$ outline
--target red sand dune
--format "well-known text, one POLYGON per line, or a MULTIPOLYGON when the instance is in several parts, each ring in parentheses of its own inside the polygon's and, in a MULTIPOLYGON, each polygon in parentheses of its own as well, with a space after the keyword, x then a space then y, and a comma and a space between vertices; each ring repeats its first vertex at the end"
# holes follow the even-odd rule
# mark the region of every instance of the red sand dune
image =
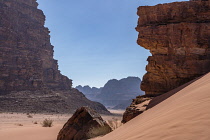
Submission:
POLYGON ((148 110, 114 131, 108 134, 103 137, 94 139, 95 140, 210 140, 210 73, 192 83, 186 87, 170 97, 154 107, 148 110))

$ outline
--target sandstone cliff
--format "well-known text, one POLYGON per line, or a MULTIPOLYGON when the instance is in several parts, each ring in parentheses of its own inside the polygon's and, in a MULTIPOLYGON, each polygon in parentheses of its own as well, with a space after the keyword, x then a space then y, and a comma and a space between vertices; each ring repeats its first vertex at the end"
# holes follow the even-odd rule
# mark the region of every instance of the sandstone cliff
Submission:
POLYGON ((34 0, 1 0, 0 3, 0 75, 0 104, 1 108, 0 111, 12 111, 25 112, 29 111, 36 112, 52 112, 69 112, 73 111, 78 107, 85 106, 89 106, 106 113, 109 113, 104 106, 98 103, 92 102, 85 98, 85 96, 77 90, 72 88, 72 80, 61 74, 58 68, 57 60, 53 60, 53 47, 50 42, 49 29, 44 27, 45 17, 41 10, 37 9, 38 3, 34 0))
POLYGON ((11 91, 34 90, 47 88, 54 89, 71 89, 72 81, 59 73, 57 61, 53 59, 53 47, 50 43, 50 39, 49 32, 48 28, 44 27, 45 17, 42 11, 37 9, 38 4, 37 4, 36 0, 4 0, 0 2, 0 12, 1 16, 0 21, 0 46, 0 95, 11 91))
POLYGON ((181 2, 177 2, 166 4, 161 4, 154 6, 140 6, 137 13, 139 16, 138 25, 136 29, 139 33, 137 43, 146 49, 150 50, 152 56, 148 56, 148 64, 146 68, 147 72, 144 76, 141 84, 141 88, 147 95, 137 97, 125 111, 122 122, 125 123, 143 112, 147 109, 151 108, 169 97, 187 85, 186 83, 210 71, 210 40, 209 42, 210 34, 210 1, 194 0, 193 1, 181 2), (152 99, 152 102, 141 102, 146 100, 147 101, 152 99), (148 107, 139 109, 142 105, 148 107), (160 96, 157 95, 167 93, 160 96), (157 97, 153 99, 156 95, 157 97))
POLYGON ((142 81, 141 88, 147 94, 161 94, 171 90, 185 83, 210 71, 210 40, 209 42, 210 34, 210 1, 194 0, 193 1, 181 2, 177 2, 166 4, 161 4, 154 6, 143 6, 138 8, 138 14, 139 16, 138 25, 136 29, 139 33, 138 39, 137 43, 141 46, 151 51, 152 56, 148 57, 148 64, 146 68, 147 72, 144 76, 142 81))

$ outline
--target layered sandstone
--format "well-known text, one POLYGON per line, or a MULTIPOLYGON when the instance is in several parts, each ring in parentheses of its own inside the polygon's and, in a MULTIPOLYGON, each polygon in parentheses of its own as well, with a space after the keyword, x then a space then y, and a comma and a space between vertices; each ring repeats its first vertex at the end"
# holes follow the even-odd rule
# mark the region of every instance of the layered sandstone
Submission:
POLYGON ((137 43, 146 49, 150 50, 152 56, 148 56, 148 64, 146 68, 147 72, 144 76, 141 86, 141 89, 147 93, 145 94, 161 94, 171 90, 185 83, 210 71, 210 40, 209 42, 210 34, 210 1, 192 0, 194 1, 181 2, 177 2, 166 4, 161 4, 154 6, 143 6, 138 8, 138 14, 140 17, 138 21, 138 25, 136 29, 139 33, 137 43))
POLYGON ((210 44, 209 40, 210 36, 210 1, 193 0, 195 1, 177 2, 166 4, 161 4, 154 6, 140 6, 137 13, 139 16, 138 25, 136 29, 139 33, 137 43, 146 49, 150 50, 152 56, 148 56, 148 64, 146 68, 147 72, 144 76, 141 84, 141 88, 147 95, 134 99, 131 105, 125 111, 122 122, 124 123, 132 119, 143 112, 147 109, 151 108, 174 94, 186 86, 184 84, 210 71, 210 44), (158 96, 152 100, 146 108, 142 110, 137 108, 142 104, 137 100, 141 101, 144 97, 152 99, 152 96, 158 96), (165 93, 166 94, 159 96, 158 95, 165 93))
POLYGON ((34 0, 1 0, 0 3, 0 72, 0 112, 43 112, 66 113, 72 112, 82 106, 89 106, 102 113, 109 113, 105 107, 101 104, 88 100, 82 93, 77 90, 72 88, 72 80, 61 74, 58 68, 57 60, 53 60, 53 47, 50 42, 49 29, 44 27, 45 21, 45 16, 41 10, 37 9, 38 3, 34 0))

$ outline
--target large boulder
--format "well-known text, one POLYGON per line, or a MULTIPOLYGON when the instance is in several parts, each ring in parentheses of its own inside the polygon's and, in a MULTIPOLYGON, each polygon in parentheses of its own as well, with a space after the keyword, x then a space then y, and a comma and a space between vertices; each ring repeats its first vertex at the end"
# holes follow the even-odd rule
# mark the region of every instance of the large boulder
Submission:
POLYGON ((60 131, 58 135, 57 140, 84 140, 98 136, 107 134, 108 133, 112 131, 111 127, 107 124, 97 112, 92 109, 88 107, 82 107, 78 109, 77 110, 73 115, 66 123, 60 131))

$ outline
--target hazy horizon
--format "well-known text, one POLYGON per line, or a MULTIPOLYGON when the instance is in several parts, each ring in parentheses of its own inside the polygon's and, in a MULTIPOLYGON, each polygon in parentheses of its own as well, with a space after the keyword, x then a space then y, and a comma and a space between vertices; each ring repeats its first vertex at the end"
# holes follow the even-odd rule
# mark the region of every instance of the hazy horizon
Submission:
POLYGON ((42 10, 46 16, 46 27, 48 27, 51 32, 51 43, 54 47, 54 58, 58 60, 59 69, 63 75, 67 76, 73 80, 73 86, 82 85, 88 85, 92 87, 102 87, 109 79, 121 79, 130 76, 138 77, 142 79, 142 76, 146 73, 145 68, 147 64, 147 58, 150 54, 149 51, 136 44, 138 34, 135 30, 137 23, 138 17, 136 13, 139 6, 150 5, 154 5, 160 3, 172 2, 175 0, 164 0, 154 1, 150 0, 146 1, 140 1, 118 0, 113 1, 109 0, 104 1, 88 0, 90 1, 79 0, 77 1, 65 0, 61 2, 56 0, 46 1, 38 0, 39 6, 38 8, 42 10))

